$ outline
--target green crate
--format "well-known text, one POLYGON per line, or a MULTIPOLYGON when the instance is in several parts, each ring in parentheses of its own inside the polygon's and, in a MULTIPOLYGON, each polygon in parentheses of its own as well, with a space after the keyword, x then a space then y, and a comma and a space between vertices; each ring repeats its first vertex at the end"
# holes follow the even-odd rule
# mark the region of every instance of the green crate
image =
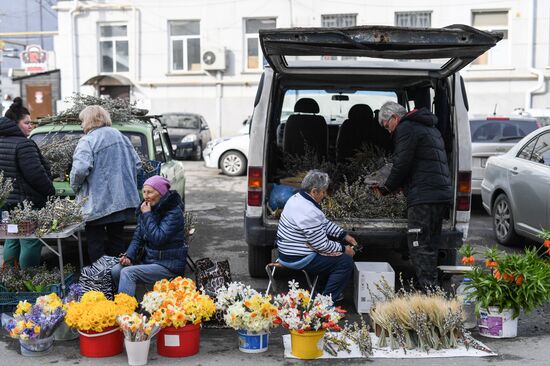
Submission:
MULTIPOLYGON (((9 292, 2 286, 0 286, 0 313, 6 313, 13 312, 19 302, 26 300, 29 302, 34 303, 38 297, 42 296, 47 295, 53 292, 57 293, 61 298, 62 294, 62 287, 60 283, 58 284, 53 284, 49 286, 49 291, 41 292, 9 292)), ((65 277, 65 286, 67 287, 74 282, 74 272, 65 277)))

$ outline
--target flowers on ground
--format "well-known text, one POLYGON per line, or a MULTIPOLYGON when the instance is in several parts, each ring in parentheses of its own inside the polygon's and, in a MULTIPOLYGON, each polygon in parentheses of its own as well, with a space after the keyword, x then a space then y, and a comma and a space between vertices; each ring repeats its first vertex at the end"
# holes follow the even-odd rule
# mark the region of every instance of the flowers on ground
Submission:
POLYGON ((275 322, 291 330, 295 330, 301 333, 305 331, 315 331, 324 329, 341 330, 337 323, 342 318, 345 311, 339 307, 334 307, 332 297, 318 294, 312 300, 308 290, 301 289, 296 281, 293 280, 289 282, 289 291, 285 294, 277 295, 274 301, 275 305, 278 306, 278 315, 275 322))
POLYGON ((20 301, 12 319, 8 321, 6 327, 11 337, 23 340, 46 338, 52 335, 55 330, 63 320, 65 313, 61 299, 54 293, 37 298, 35 305, 25 301, 20 301))
MULTIPOLYGON (((486 309, 491 306, 497 306, 500 312, 504 309, 512 309, 516 318, 522 309, 527 313, 550 299, 550 267, 544 257, 544 252, 541 256, 536 248, 526 248, 524 253, 512 254, 506 254, 494 249, 487 251, 486 255, 487 259, 485 267, 475 266, 468 275, 471 280, 466 288, 472 289, 471 297, 475 298, 477 311, 481 307, 486 309)), ((546 248, 542 245, 541 249, 546 248)))
POLYGON ((122 315, 117 317, 117 321, 127 340, 134 342, 144 341, 150 339, 156 335, 160 329, 160 324, 153 319, 148 320, 146 316, 135 313, 122 315))
POLYGON ((116 319, 120 315, 129 314, 134 312, 138 305, 137 300, 129 295, 122 293, 116 295, 113 301, 107 299, 103 293, 96 291, 89 291, 82 295, 80 302, 72 302, 67 305, 68 308, 65 320, 69 326, 82 331, 88 331, 101 332, 108 328, 117 325, 116 319))
POLYGON ((151 318, 157 322, 163 327, 173 326, 177 328, 182 327, 188 324, 199 324, 205 320, 209 320, 214 313, 216 309, 214 302, 210 297, 197 290, 194 281, 180 276, 170 281, 166 279, 156 282, 152 291, 145 294, 141 304, 143 308, 151 314, 151 318))
POLYGON ((226 287, 220 289, 217 293, 217 300, 216 304, 218 308, 223 310, 225 323, 229 326, 237 330, 242 329, 254 332, 262 332, 267 330, 276 324, 278 311, 277 307, 271 303, 271 296, 268 295, 264 296, 253 289, 239 282, 232 282, 226 287))

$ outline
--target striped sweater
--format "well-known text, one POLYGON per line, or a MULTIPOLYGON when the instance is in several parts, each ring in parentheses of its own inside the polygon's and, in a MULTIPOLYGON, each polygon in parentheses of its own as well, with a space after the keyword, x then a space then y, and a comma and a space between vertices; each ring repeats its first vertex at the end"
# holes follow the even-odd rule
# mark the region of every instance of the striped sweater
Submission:
POLYGON ((320 207, 311 196, 304 192, 299 192, 292 196, 286 203, 280 218, 277 233, 277 244, 279 253, 290 256, 306 256, 314 252, 326 254, 346 251, 344 245, 334 240, 342 240, 347 234, 342 228, 327 219, 320 207))

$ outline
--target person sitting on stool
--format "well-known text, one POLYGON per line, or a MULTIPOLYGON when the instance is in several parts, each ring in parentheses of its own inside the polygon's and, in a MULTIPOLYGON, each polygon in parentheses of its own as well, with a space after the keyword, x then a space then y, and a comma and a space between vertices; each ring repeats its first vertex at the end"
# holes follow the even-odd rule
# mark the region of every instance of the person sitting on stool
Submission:
POLYGON ((334 301, 339 301, 343 299, 343 292, 345 288, 353 270, 353 257, 355 253, 352 247, 357 244, 356 240, 340 227, 327 219, 321 208, 320 203, 326 196, 329 183, 329 174, 316 170, 310 170, 304 178, 301 184, 302 190, 291 197, 286 203, 280 218, 277 234, 277 244, 279 255, 279 262, 286 267, 303 270, 314 275, 329 275, 322 295, 331 295, 334 301), (349 243, 345 245, 339 242, 344 241, 349 243))
POLYGON ((143 187, 143 195, 144 199, 138 211, 138 222, 133 238, 126 253, 121 255, 119 264, 112 268, 111 272, 113 281, 118 287, 118 291, 134 296, 137 283, 153 283, 164 278, 168 279, 184 274, 188 249, 184 236, 185 225, 183 213, 184 205, 178 192, 170 190, 170 183, 166 178, 159 176, 153 176, 145 181, 143 187), (143 249, 143 257, 142 264, 135 264, 139 261, 138 254, 143 249))

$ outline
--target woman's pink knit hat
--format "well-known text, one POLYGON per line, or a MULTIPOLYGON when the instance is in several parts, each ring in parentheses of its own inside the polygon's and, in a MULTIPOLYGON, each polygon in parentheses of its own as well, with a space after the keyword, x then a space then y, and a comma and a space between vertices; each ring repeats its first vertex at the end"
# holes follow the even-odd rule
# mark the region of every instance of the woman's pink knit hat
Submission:
POLYGON ((149 178, 144 182, 144 186, 147 185, 151 187, 157 191, 162 196, 164 196, 169 190, 171 186, 170 181, 164 177, 157 175, 156 175, 149 178))

